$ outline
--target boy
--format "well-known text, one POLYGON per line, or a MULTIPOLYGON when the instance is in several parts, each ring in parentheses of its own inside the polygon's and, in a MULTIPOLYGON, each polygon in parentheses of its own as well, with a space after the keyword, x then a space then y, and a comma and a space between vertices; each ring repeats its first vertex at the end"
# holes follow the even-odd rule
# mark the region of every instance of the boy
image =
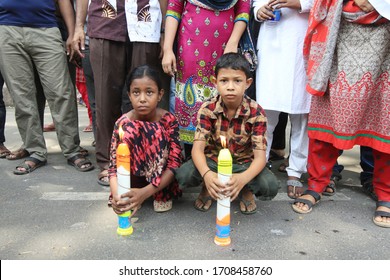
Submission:
POLYGON ((266 140, 265 136, 266 126, 266 119, 263 109, 254 101, 245 95, 245 91, 252 83, 249 64, 244 57, 236 53, 226 53, 218 59, 215 69, 215 75, 212 79, 218 91, 219 95, 203 104, 198 113, 197 124, 192 152, 192 158, 175 171, 175 175, 181 188, 198 186, 203 181, 202 190, 194 204, 197 210, 206 211, 211 207, 212 199, 216 199, 221 195, 229 196, 233 202, 240 194, 240 211, 244 214, 252 214, 256 212, 256 205, 253 194, 263 200, 270 200, 277 195, 279 185, 277 179, 265 166, 266 162, 266 140), (222 148, 220 135, 227 137, 227 146, 232 154, 233 162, 233 176, 227 184, 223 185, 219 182, 217 172, 217 155, 222 148))

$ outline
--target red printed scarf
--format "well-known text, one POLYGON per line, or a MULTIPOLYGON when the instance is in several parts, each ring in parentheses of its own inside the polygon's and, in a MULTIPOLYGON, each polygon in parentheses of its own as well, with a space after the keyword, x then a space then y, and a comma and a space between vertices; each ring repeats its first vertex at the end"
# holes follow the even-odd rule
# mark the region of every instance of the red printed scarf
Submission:
POLYGON ((305 37, 303 53, 306 61, 308 81, 306 89, 310 94, 318 96, 324 95, 327 89, 332 63, 334 53, 336 45, 338 31, 340 26, 340 22, 342 17, 347 21, 359 24, 381 24, 389 21, 384 18, 375 10, 371 12, 367 13, 363 11, 355 4, 353 0, 346 1, 342 0, 316 0, 311 10, 309 20, 309 26, 305 37))

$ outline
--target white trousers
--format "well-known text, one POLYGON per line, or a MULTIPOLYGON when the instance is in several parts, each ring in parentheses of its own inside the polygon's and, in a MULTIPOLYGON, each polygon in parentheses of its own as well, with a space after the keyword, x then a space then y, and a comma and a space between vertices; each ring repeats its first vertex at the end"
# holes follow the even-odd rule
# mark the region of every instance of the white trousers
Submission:
MULTIPOLYGON (((289 114, 291 125, 290 150, 289 161, 289 165, 286 170, 289 177, 291 176, 300 178, 302 174, 307 172, 308 141, 309 142, 307 129, 308 119, 308 114, 289 114)), ((266 136, 267 140, 267 152, 266 150, 267 160, 268 160, 273 138, 273 133, 279 119, 280 111, 265 110, 267 118, 267 132, 266 136)))

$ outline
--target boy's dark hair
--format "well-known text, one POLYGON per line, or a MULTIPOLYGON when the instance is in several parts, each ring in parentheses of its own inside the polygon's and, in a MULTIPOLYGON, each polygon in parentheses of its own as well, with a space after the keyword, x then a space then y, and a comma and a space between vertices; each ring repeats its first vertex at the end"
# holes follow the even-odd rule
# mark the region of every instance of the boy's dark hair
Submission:
POLYGON ((133 80, 145 77, 145 76, 149 78, 154 81, 157 85, 159 92, 162 88, 162 84, 159 72, 155 69, 149 65, 143 65, 135 68, 127 75, 126 80, 126 91, 129 92, 130 90, 130 86, 133 81, 133 80))
POLYGON ((215 75, 217 78, 220 69, 224 68, 227 69, 240 70, 244 72, 247 78, 251 78, 250 64, 249 63, 245 58, 244 56, 238 53, 227 53, 218 58, 218 59, 216 63, 215 70, 215 75))

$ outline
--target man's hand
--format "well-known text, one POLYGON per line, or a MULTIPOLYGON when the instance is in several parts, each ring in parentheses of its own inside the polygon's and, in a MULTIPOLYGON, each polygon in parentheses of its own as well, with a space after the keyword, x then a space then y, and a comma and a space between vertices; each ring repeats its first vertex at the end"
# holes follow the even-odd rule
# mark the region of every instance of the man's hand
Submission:
POLYGON ((82 51, 85 50, 85 33, 83 28, 81 27, 76 26, 73 38, 71 47, 72 51, 71 50, 71 55, 70 59, 73 59, 73 56, 78 56, 82 58, 84 58, 84 53, 83 55, 82 51))

